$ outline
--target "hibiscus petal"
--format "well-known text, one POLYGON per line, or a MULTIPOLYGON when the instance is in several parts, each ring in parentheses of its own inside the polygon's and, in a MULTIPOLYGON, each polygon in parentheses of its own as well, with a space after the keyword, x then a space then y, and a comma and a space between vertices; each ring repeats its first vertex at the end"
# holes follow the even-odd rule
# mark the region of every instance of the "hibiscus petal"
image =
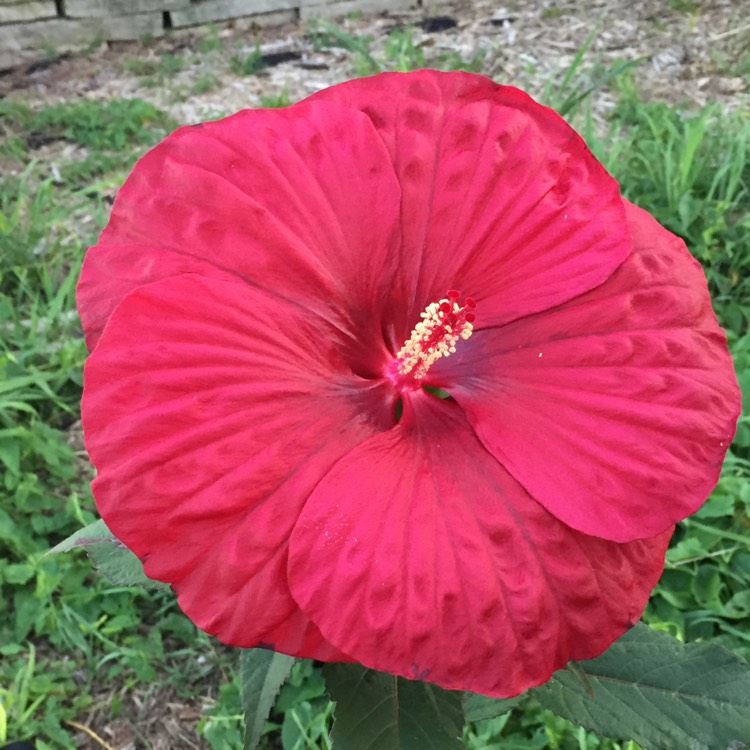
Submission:
POLYGON ((329 642, 367 666, 408 677, 426 679, 450 689, 467 689, 494 696, 511 696, 546 680, 569 660, 594 657, 637 621, 660 572, 669 535, 619 545, 575 532, 549 514, 484 450, 457 404, 416 391, 405 399, 403 418, 393 430, 370 438, 339 461, 314 489, 292 533, 289 558, 289 578, 293 596, 329 642))
POLYGON ((466 411, 484 445, 532 495, 560 520, 583 532, 619 542, 653 536, 695 511, 705 500, 718 479, 722 460, 733 436, 740 409, 740 397, 724 335, 711 308, 704 274, 683 243, 642 210, 628 203, 628 217, 635 244, 633 254, 604 285, 556 309, 495 329, 478 332, 452 360, 437 364, 429 374, 435 383, 449 390, 466 411))
POLYGON ((279 110, 246 110, 219 121, 179 129, 140 160, 117 196, 109 223, 96 246, 87 253, 78 290, 79 307, 89 345, 93 348, 110 313, 127 292, 142 284, 189 271, 220 277, 234 275, 335 323, 340 329, 358 333, 360 352, 375 352, 383 346, 378 326, 365 325, 384 304, 396 258, 399 187, 385 148, 368 118, 358 112, 320 101, 279 110))
POLYGON ((583 141, 555 111, 537 104, 519 89, 498 85, 484 77, 463 72, 445 73, 425 70, 406 74, 386 73, 367 79, 360 79, 323 90, 312 97, 312 101, 332 101, 359 109, 371 118, 388 148, 401 188, 401 271, 394 285, 395 349, 402 344, 426 304, 444 296, 445 290, 455 288, 475 298, 481 311, 477 328, 504 323, 559 304, 595 287, 609 276, 629 253, 631 244, 618 185, 591 154, 583 141))
POLYGON ((87 447, 98 473, 92 487, 99 511, 114 533, 141 558, 148 576, 172 583, 188 616, 201 627, 233 645, 250 646, 263 642, 281 651, 319 658, 343 658, 320 635, 290 597, 286 580, 286 560, 289 534, 310 491, 338 458, 358 443, 392 424, 392 400, 377 384, 355 377, 337 354, 337 331, 292 305, 240 282, 184 275, 141 286, 125 298, 111 316, 98 345, 87 361, 82 412, 87 447))

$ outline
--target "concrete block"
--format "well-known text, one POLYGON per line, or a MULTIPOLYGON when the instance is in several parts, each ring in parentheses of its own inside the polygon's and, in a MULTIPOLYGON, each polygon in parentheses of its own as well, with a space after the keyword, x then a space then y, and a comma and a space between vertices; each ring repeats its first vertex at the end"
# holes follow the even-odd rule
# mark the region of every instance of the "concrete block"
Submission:
POLYGON ((0 69, 6 69, 20 65, 28 61, 43 58, 47 50, 59 52, 79 49, 86 46, 98 37, 102 37, 102 27, 100 22, 95 20, 75 20, 59 19, 43 20, 26 23, 0 26, 0 69))
POLYGON ((353 12, 374 13, 380 12, 411 9, 418 6, 417 0, 336 0, 329 2, 322 0, 301 0, 300 15, 301 19, 322 18, 340 16, 353 12))
POLYGON ((116 16, 100 19, 103 37, 106 41, 122 41, 137 40, 147 37, 158 37, 164 35, 162 11, 157 12, 143 13, 116 16))
POLYGON ((57 15, 54 0, 32 0, 34 1, 9 4, 0 4, 0 24, 36 20, 46 18, 55 18, 57 15))
POLYGON ((77 18, 107 17, 108 18, 125 15, 142 14, 140 13, 170 11, 192 6, 190 0, 65 0, 64 8, 66 17, 77 18))
POLYGON ((285 24, 294 23, 298 17, 297 8, 292 8, 288 10, 257 14, 252 16, 238 18, 233 20, 232 24, 234 28, 240 31, 250 31, 258 27, 280 26, 285 24))
POLYGON ((236 18, 291 9, 299 7, 300 0, 203 0, 199 2, 191 3, 188 8, 176 10, 171 13, 172 26, 176 28, 236 18))

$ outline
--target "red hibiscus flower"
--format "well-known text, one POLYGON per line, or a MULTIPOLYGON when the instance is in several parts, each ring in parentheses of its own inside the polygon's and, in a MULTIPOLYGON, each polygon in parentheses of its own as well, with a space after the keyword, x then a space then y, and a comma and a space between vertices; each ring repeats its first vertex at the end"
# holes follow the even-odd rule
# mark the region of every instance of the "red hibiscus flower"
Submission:
POLYGON ((621 197, 617 185, 563 120, 519 91, 473 74, 422 72, 379 75, 335 86, 287 109, 245 111, 219 121, 179 129, 140 160, 117 197, 109 224, 85 260, 79 290, 80 313, 92 353, 86 365, 83 417, 88 449, 98 472, 93 488, 98 507, 114 533, 140 557, 149 576, 171 583, 190 619, 227 643, 328 660, 355 660, 375 669, 504 697, 542 682, 569 660, 596 656, 638 619, 660 573, 673 524, 698 508, 715 484, 739 411, 739 395, 723 334, 712 311, 703 274, 681 241, 621 197))

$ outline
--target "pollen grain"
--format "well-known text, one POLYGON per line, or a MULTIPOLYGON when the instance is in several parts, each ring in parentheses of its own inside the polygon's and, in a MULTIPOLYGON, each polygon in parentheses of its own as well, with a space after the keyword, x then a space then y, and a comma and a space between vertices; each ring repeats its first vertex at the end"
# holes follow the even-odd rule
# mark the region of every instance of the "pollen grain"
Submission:
POLYGON ((396 373, 402 378, 409 377, 415 381, 421 380, 437 360, 455 353, 458 340, 466 340, 472 335, 475 316, 473 311, 476 305, 472 298, 467 297, 463 305, 459 304, 459 291, 449 290, 446 297, 428 305, 420 316, 421 320, 417 323, 410 336, 396 355, 395 364, 396 373))

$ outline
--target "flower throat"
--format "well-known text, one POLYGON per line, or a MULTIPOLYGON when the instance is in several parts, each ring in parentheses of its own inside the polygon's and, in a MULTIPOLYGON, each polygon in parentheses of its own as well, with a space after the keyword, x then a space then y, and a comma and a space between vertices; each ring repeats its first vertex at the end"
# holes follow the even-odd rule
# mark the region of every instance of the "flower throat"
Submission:
POLYGON ((440 358, 449 356, 455 352, 459 339, 466 340, 472 335, 476 304, 472 298, 467 297, 462 305, 458 302, 460 292, 453 290, 449 290, 446 297, 428 305, 420 315, 421 320, 417 323, 410 336, 398 352, 395 359, 389 364, 387 375, 396 385, 418 387, 431 366, 440 358))

